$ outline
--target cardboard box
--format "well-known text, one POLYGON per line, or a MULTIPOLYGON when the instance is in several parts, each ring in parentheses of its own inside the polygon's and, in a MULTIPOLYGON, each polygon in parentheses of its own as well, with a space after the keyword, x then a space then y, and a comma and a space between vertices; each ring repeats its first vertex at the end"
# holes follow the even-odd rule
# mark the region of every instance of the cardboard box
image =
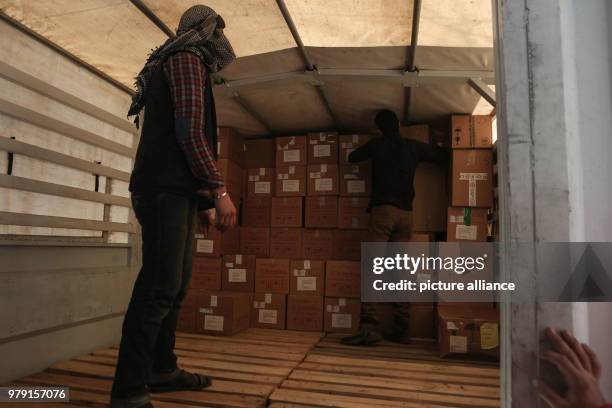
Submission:
POLYGON ((274 197, 272 200, 272 206, 271 223, 272 227, 302 227, 303 223, 303 197, 274 197))
POLYGON ((302 242, 302 229, 298 228, 272 228, 270 234, 270 257, 275 258, 282 258, 295 259, 303 257, 302 242))
POLYGON ((224 254, 240 253, 240 241, 241 227, 236 227, 222 232, 211 226, 206 234, 199 233, 195 234, 195 256, 203 256, 218 257, 224 254))
POLYGON ((308 260, 292 260, 290 263, 290 294, 323 296, 324 291, 325 261, 308 260))
POLYGON ((408 126, 400 127, 400 134, 402 138, 409 139, 428 144, 430 144, 430 133, 428 125, 414 125, 408 126))
POLYGON ((232 335, 248 328, 250 324, 250 294, 246 293, 232 292, 211 292, 197 295, 196 328, 196 333, 219 335, 232 335))
POLYGON ((335 132, 321 132, 317 133, 308 133, 308 164, 337 164, 338 162, 339 147, 338 134, 335 132))
POLYGON ((181 306, 178 317, 176 330, 180 332, 191 333, 195 333, 196 325, 196 318, 197 296, 200 292, 191 288, 190 289, 186 296, 183 300, 181 306))
POLYGON ((286 307, 287 297, 285 294, 267 293, 254 293, 253 297, 251 315, 251 327, 284 330, 286 323, 286 307))
POLYGON ((340 196, 365 196, 369 197, 371 193, 371 168, 370 164, 366 162, 366 163, 343 165, 340 166, 340 196))
POLYGON ((334 230, 333 253, 333 259, 340 260, 361 261, 361 242, 368 242, 369 232, 366 230, 334 230))
POLYGON ((489 115, 451 115, 451 129, 452 149, 492 148, 492 127, 493 117, 489 115))
POLYGON ((222 274, 222 289, 225 291, 248 292, 250 293, 254 291, 255 271, 255 255, 248 255, 236 254, 234 255, 223 255, 222 274))
POLYGON ((338 225, 338 197, 332 196, 311 196, 306 197, 305 226, 308 228, 336 228, 338 225))
POLYGON ((304 229, 302 235, 303 256, 307 259, 320 260, 333 259, 333 230, 315 229, 304 229))
POLYGON ((274 195, 275 181, 275 170, 272 168, 251 168, 247 170, 247 197, 270 197, 274 195))
POLYGON ((431 242, 435 242, 435 237, 433 233, 416 232, 411 235, 410 242, 419 242, 424 243, 431 242))
POLYGON ((234 252, 244 254, 255 255, 259 257, 265 257, 269 256, 270 244, 270 228, 250 227, 242 227, 240 234, 240 250, 234 252))
POLYGON ((447 241, 452 242, 462 241, 471 242, 486 242, 488 234, 488 220, 487 209, 477 208, 470 208, 448 207, 447 241))
POLYGON ((242 167, 244 159, 244 144, 242 136, 238 135, 232 128, 220 127, 217 130, 217 159, 228 159, 242 167))
POLYGON ((415 302, 410 304, 410 338, 427 339, 436 339, 436 312, 435 304, 430 302, 426 303, 424 302, 420 303, 415 302))
POLYGON ((352 135, 339 135, 339 143, 340 147, 339 154, 339 164, 349 164, 348 157, 352 151, 353 151, 358 147, 363 145, 373 138, 371 135, 357 134, 352 135))
POLYGON ((288 294, 290 286, 289 271, 289 259, 265 259, 257 258, 256 263, 255 292, 266 293, 271 293, 288 294))
POLYGON ((221 257, 214 258, 206 257, 193 257, 192 274, 190 284, 190 288, 198 290, 215 291, 221 290, 222 286, 222 276, 221 257))
POLYGON ((363 197, 340 197, 338 203, 338 228, 345 229, 367 229, 369 225, 370 215, 367 211, 369 204, 369 198, 363 197))
POLYGON ((271 225, 272 203, 272 197, 251 197, 243 200, 242 209, 242 225, 245 227, 270 227, 271 225))
POLYGON ((228 193, 236 203, 242 195, 243 172, 241 167, 236 163, 228 159, 218 159, 217 162, 218 169, 225 183, 228 193))
POLYGON ((307 187, 306 178, 306 166, 281 166, 276 168, 276 186, 275 193, 277 197, 300 196, 305 196, 307 187))
POLYGON ((288 295, 287 314, 287 330, 309 331, 321 332, 323 328, 323 296, 301 295, 288 295))
POLYGON ((322 195, 339 195, 339 174, 338 165, 332 164, 331 165, 325 164, 308 165, 307 195, 313 196, 322 195))
POLYGON ((498 359, 500 350, 499 329, 499 309, 490 308, 490 304, 480 304, 472 306, 463 304, 438 305, 438 343, 440 356, 445 357, 453 355, 475 355, 498 359))
POLYGON ((289 137, 280 137, 276 138, 276 167, 291 166, 305 166, 307 163, 307 143, 306 136, 291 136, 289 137))
POLYGON ((420 163, 416 170, 414 182, 415 196, 413 203, 413 231, 438 232, 445 231, 446 227, 446 215, 448 204, 447 179, 447 170, 435 163, 420 163))
POLYGON ((361 303, 358 299, 330 297, 325 297, 324 310, 324 332, 356 333, 359 329, 359 326, 361 310, 361 303))
POLYGON ((246 139, 244 142, 244 168, 274 168, 276 165, 276 143, 274 138, 265 138, 263 139, 246 139))
POLYGON ((360 298, 361 292, 361 269, 360 262, 348 261, 328 261, 326 264, 326 276, 325 295, 331 297, 360 298))
POLYGON ((493 154, 492 150, 460 149, 453 150, 452 167, 452 207, 483 207, 488 208, 493 206, 493 191, 492 180, 493 154))

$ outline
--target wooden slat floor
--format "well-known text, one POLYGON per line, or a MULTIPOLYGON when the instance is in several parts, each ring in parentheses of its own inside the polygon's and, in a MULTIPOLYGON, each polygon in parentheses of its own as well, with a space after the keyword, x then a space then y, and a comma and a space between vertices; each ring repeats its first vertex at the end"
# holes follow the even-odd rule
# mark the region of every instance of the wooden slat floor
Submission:
MULTIPOLYGON (((153 395, 156 408, 239 407, 306 408, 311 407, 454 407, 487 408, 499 406, 499 369, 492 363, 441 360, 432 344, 417 344, 402 346, 386 343, 375 347, 365 348, 346 347, 339 343, 340 336, 264 329, 250 329, 235 336, 223 337, 189 334, 177 334, 176 350, 182 367, 214 377, 213 385, 205 391, 181 392, 153 395)), ((88 407, 107 407, 117 351, 115 347, 54 365, 45 371, 16 381, 18 385, 70 386, 71 404, 15 404, 21 408, 30 406, 57 407, 75 406, 88 407)), ((2 403, 2 408, 10 406, 2 403)))

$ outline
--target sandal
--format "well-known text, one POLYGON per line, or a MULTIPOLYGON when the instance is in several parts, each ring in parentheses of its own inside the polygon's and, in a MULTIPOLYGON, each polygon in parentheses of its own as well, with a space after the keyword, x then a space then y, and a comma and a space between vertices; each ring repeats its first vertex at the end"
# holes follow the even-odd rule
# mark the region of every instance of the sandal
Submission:
POLYGON ((180 391, 189 391, 205 389, 212 384, 212 379, 207 376, 195 373, 191 373, 181 369, 178 369, 175 375, 173 372, 172 377, 168 380, 151 383, 148 385, 149 389, 152 393, 162 393, 180 391))

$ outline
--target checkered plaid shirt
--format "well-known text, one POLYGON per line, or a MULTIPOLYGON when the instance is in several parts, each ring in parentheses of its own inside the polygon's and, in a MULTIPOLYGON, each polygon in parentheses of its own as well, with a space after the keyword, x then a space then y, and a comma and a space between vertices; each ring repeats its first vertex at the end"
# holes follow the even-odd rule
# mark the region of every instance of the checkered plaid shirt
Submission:
POLYGON ((179 118, 187 120, 188 127, 186 132, 176 132, 177 139, 187 159, 190 168, 193 173, 202 183, 204 188, 217 188, 225 185, 216 164, 214 154, 206 139, 204 120, 205 114, 204 97, 206 68, 198 56, 190 52, 179 52, 169 57, 163 66, 169 85, 174 107, 174 114, 175 120, 179 118))

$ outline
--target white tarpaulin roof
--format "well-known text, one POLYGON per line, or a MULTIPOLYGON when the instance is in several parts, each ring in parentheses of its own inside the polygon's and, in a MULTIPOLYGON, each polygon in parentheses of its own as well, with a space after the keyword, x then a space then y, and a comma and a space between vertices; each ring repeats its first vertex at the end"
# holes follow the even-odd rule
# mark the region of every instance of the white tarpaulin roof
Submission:
MULTIPOLYGON (((337 127, 345 131, 368 131, 372 129, 372 118, 375 111, 387 107, 404 117, 405 92, 404 83, 408 81, 412 86, 410 117, 411 122, 436 121, 453 112, 472 113, 478 105, 478 113, 487 113, 492 110, 467 83, 464 77, 493 77, 493 43, 490 0, 422 0, 416 66, 422 73, 408 78, 400 76, 407 64, 411 40, 413 5, 412 0, 285 0, 286 5, 309 55, 321 75, 302 75, 306 63, 275 0, 143 0, 144 4, 166 25, 174 30, 183 11, 193 4, 204 3, 212 7, 223 16, 227 24, 226 33, 240 58, 219 76, 228 83, 215 87, 220 125, 231 126, 246 134, 293 133, 337 127), (329 110, 314 85, 320 85, 329 105, 329 110), (260 80, 277 74, 283 74, 273 80, 260 80), (246 79, 248 83, 231 82, 246 79)), ((0 8, 7 15, 120 82, 130 86, 150 51, 168 37, 129 0, 0 0, 0 8)))

